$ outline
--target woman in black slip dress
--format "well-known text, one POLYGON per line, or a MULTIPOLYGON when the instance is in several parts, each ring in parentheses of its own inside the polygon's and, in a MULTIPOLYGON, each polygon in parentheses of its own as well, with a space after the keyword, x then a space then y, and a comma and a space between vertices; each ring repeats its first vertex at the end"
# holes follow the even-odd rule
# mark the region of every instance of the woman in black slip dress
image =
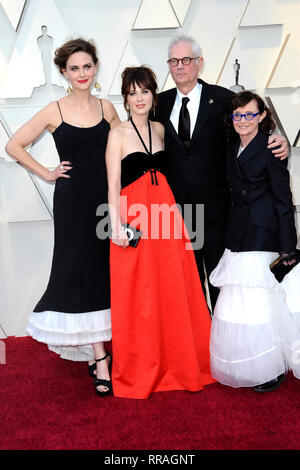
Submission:
POLYGON ((59 101, 50 103, 19 129, 8 143, 6 149, 8 153, 29 170, 49 182, 56 182, 53 205, 55 241, 50 279, 46 290, 29 318, 27 333, 37 340, 48 344, 49 349, 57 353, 63 358, 76 361, 89 361, 88 371, 91 376, 95 377, 97 394, 104 395, 111 391, 109 368, 111 357, 105 351, 103 342, 111 340, 109 261, 109 240, 97 238, 96 227, 99 220, 96 215, 96 210, 99 205, 107 202, 107 183, 105 161, 105 152, 109 130, 120 122, 114 107, 109 101, 97 99, 90 91, 97 73, 98 61, 96 50, 92 43, 79 38, 69 41, 56 51, 54 60, 60 71, 70 83, 72 90, 70 94, 59 101), (39 137, 46 128, 52 133, 61 163, 51 172, 35 160, 26 152, 25 147, 39 137))

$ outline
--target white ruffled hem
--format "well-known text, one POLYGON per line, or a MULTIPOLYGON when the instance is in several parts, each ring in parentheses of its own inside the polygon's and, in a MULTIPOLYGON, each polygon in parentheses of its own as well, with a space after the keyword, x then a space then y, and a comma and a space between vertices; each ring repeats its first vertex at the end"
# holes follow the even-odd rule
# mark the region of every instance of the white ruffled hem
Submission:
POLYGON ((274 253, 257 252, 235 253, 226 250, 219 264, 212 274, 213 284, 221 288, 212 320, 210 343, 211 369, 213 377, 223 384, 235 387, 248 387, 264 383, 291 369, 295 377, 300 378, 300 264, 287 274, 282 283, 278 283, 268 266, 278 255, 274 253))
POLYGON ((82 361, 93 360, 94 356, 92 344, 103 342, 111 341, 111 314, 110 309, 99 311, 73 314, 53 311, 33 312, 29 318, 29 322, 26 332, 36 340, 47 344, 50 350, 55 352, 63 358, 76 361, 82 361))
POLYGON ((270 271, 269 266, 279 255, 278 253, 266 252, 259 252, 255 251, 251 252, 232 252, 226 248, 216 268, 214 269, 209 278, 212 285, 219 288, 226 285, 237 285, 247 287, 259 287, 270 288, 275 287, 278 283, 272 272, 270 271))
POLYGON ((62 359, 74 361, 83 362, 93 361, 95 356, 93 348, 91 345, 79 346, 68 347, 64 346, 61 347, 48 345, 48 349, 53 352, 59 355, 62 359))

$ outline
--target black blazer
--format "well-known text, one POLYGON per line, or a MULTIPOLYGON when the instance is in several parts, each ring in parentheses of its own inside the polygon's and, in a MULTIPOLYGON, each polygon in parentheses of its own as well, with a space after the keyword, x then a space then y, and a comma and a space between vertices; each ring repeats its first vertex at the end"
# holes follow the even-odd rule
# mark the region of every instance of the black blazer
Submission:
POLYGON ((260 131, 237 158, 240 141, 239 137, 228 145, 227 162, 227 174, 231 196, 231 204, 226 242, 226 247, 233 251, 259 251, 292 252, 296 249, 297 239, 294 216, 294 209, 289 182, 289 174, 287 168, 287 160, 281 160, 273 156, 271 150, 267 149, 268 136, 260 131))
POLYGON ((188 202, 205 204, 205 221, 218 222, 226 216, 229 206, 229 195, 226 177, 226 145, 223 122, 228 102, 234 93, 223 87, 208 84, 201 80, 197 81, 202 84, 202 91, 198 115, 189 148, 185 148, 170 120, 170 116, 176 97, 177 92, 176 88, 160 93, 154 119, 162 123, 165 127, 165 146, 167 153, 167 178, 175 197, 176 202, 182 204, 188 202))

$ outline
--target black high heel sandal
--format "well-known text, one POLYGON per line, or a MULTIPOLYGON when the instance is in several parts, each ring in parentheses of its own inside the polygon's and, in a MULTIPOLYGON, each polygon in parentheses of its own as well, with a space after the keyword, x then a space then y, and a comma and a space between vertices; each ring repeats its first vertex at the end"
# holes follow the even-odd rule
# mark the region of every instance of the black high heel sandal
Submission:
POLYGON ((93 372, 96 371, 97 366, 96 362, 90 365, 88 363, 88 372, 89 376, 95 378, 96 376, 97 375, 93 372))
MULTIPOLYGON (((112 381, 110 380, 104 379, 100 379, 96 376, 95 381, 94 379, 94 384, 96 392, 99 396, 105 396, 109 395, 112 391, 112 381), (98 390, 97 387, 101 385, 105 387, 109 390, 104 391, 98 390)), ((105 360, 108 356, 110 359, 108 367, 109 372, 111 375, 112 358, 111 354, 107 352, 105 356, 99 359, 95 359, 96 363, 105 360)))

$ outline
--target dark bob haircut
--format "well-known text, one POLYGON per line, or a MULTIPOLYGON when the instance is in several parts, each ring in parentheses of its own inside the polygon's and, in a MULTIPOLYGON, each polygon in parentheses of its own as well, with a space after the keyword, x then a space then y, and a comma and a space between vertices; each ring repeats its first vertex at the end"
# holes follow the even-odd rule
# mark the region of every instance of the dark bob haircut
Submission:
POLYGON ((94 64, 98 64, 98 59, 97 55, 96 48, 92 41, 87 41, 81 38, 70 40, 63 44, 60 48, 56 49, 55 54, 54 63, 58 66, 60 73, 63 73, 63 70, 65 70, 67 61, 71 55, 77 52, 84 52, 90 55, 92 59, 94 64))
POLYGON ((230 101, 228 105, 227 112, 225 119, 225 123, 227 138, 229 139, 236 135, 233 125, 231 116, 237 108, 246 106, 250 101, 255 100, 257 104, 258 108, 259 114, 262 114, 265 110, 266 114, 264 119, 259 123, 259 129, 265 133, 268 134, 272 133, 275 129, 276 125, 274 121, 270 110, 268 109, 263 100, 260 96, 250 91, 241 91, 234 96, 230 101))
POLYGON ((140 88, 144 88, 150 90, 153 96, 153 102, 152 111, 154 110, 157 104, 157 87, 156 76, 154 72, 148 67, 144 66, 138 67, 128 67, 123 71, 122 76, 122 86, 121 90, 124 101, 124 107, 128 113, 127 104, 127 98, 129 93, 132 86, 135 88, 137 84, 140 88))

